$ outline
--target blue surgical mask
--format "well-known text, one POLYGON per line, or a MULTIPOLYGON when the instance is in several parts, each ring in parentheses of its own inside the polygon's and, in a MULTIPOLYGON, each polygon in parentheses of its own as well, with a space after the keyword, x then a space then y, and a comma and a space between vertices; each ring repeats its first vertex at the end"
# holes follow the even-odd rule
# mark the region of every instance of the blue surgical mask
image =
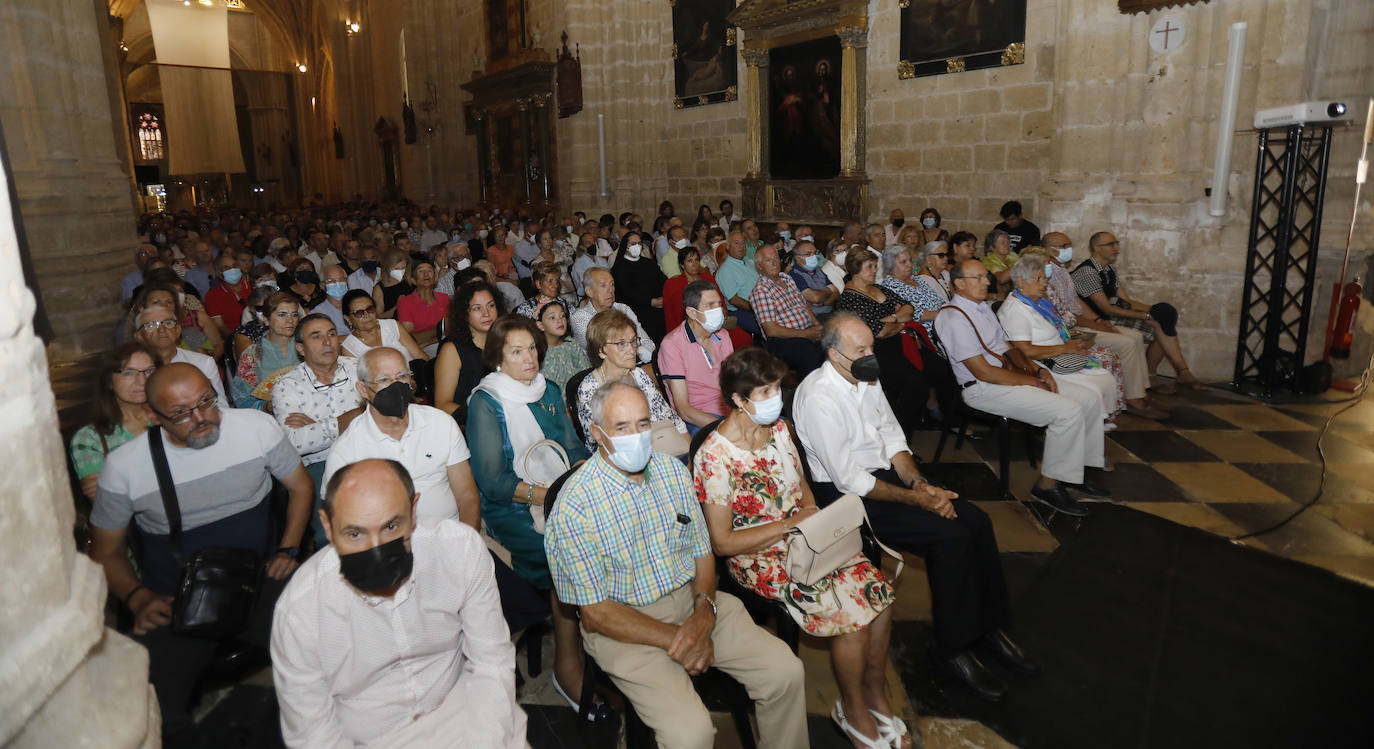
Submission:
POLYGON ((1056 260, 1057 259, 1059 262, 1067 264, 1073 260, 1073 248, 1070 246, 1059 248, 1056 260))
POLYGON ((1056 266, 1052 263, 1046 263, 1045 268, 1045 275, 1048 280, 1052 276, 1056 266))
POLYGON ((803 265, 808 270, 815 270, 820 264, 820 256, 815 254, 803 258, 803 265))
POLYGON ((749 414, 752 421, 759 425, 768 425, 774 423, 782 413, 783 401, 780 393, 760 401, 749 400, 754 404, 754 412, 749 414))
POLYGON ((242 279, 243 272, 238 268, 229 268, 222 272, 222 277, 225 282, 229 284, 238 284, 242 279))
POLYGON ((791 235, 791 231, 780 231, 779 236, 785 241, 790 239, 791 235))
POLYGON ((614 452, 609 455, 611 462, 620 469, 628 473, 638 473, 644 470, 652 455, 652 430, 645 430, 637 433, 626 435, 608 436, 614 452))
POLYGON ((340 300, 348 293, 348 286, 346 282, 337 281, 328 283, 325 287, 326 292, 329 297, 336 300, 340 300))
POLYGON ((936 224, 936 220, 932 217, 926 217, 922 219, 922 225, 927 229, 934 228, 936 224))
POLYGON ((724 309, 719 307, 700 312, 702 316, 701 324, 709 333, 713 333, 722 327, 724 320, 724 309))

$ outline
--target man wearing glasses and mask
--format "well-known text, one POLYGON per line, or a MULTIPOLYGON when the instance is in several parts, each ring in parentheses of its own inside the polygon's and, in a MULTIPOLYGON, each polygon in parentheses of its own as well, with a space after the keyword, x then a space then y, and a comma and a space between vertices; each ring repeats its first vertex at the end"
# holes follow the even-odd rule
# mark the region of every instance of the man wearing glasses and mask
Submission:
POLYGON ((153 427, 110 453, 101 473, 91 516, 92 558, 104 567, 109 589, 133 615, 132 635, 149 650, 149 676, 162 710, 164 745, 187 746, 196 738, 189 705, 200 677, 221 644, 219 639, 181 634, 172 630, 173 606, 182 575, 182 564, 202 549, 217 547, 248 550, 256 554, 265 574, 246 627, 233 638, 265 649, 273 604, 286 579, 296 567, 300 541, 308 523, 313 486, 297 452, 271 416, 255 410, 222 409, 210 381, 190 363, 171 363, 159 369, 148 379, 146 413, 153 427), (153 459, 153 439, 163 446, 180 517, 180 539, 176 544, 153 459), (275 477, 290 491, 284 528, 274 534, 269 494, 275 477), (127 538, 131 520, 137 524, 140 541, 137 572, 129 562, 127 538))
POLYGON ((526 716, 516 702, 513 648, 493 576, 493 564, 477 532, 453 518, 421 517, 416 505, 424 499, 405 468, 394 460, 368 459, 340 467, 331 477, 319 515, 332 544, 306 562, 281 597, 272 632, 273 679, 280 707, 282 734, 288 747, 356 746, 393 747, 448 746, 525 747, 526 716))

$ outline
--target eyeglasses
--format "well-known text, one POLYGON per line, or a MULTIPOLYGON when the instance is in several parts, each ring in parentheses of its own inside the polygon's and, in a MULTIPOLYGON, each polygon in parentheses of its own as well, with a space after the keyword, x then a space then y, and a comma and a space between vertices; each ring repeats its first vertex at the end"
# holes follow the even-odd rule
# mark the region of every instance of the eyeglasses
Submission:
POLYGON ((119 375, 127 379, 132 379, 141 375, 146 378, 151 376, 156 371, 156 367, 151 367, 146 369, 139 369, 129 368, 123 369, 118 372, 119 375))
POLYGON ((284 319, 298 319, 303 315, 299 312, 278 311, 272 315, 278 319, 286 320, 284 319))
POLYGON ((172 425, 181 425, 191 420, 193 414, 198 413, 203 415, 213 410, 217 410, 219 406, 216 394, 212 392, 206 394, 203 398, 191 407, 179 410, 171 414, 165 414, 155 411, 172 425))
POLYGON ((629 347, 630 348, 637 348, 642 340, 637 337, 618 341, 608 341, 606 345, 622 349, 629 347))
POLYGON ((945 252, 940 252, 938 253, 930 253, 930 257, 938 257, 943 259, 947 259, 949 257, 949 253, 945 252))
POLYGON ((349 313, 352 317, 363 317, 375 314, 376 310, 375 304, 367 307, 354 310, 349 313))
POLYGON ((149 321, 139 326, 138 330, 149 333, 153 333, 161 329, 171 330, 180 326, 179 322, 174 319, 167 319, 158 321, 149 321))
POLYGON ((396 382, 403 382, 413 387, 414 383, 413 375, 407 372, 394 375, 384 376, 371 380, 371 385, 374 390, 381 390, 396 382))

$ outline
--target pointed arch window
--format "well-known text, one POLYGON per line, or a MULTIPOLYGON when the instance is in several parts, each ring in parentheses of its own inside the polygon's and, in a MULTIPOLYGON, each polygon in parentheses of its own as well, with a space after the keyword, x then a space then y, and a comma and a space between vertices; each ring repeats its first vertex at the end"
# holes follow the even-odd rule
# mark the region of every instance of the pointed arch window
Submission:
POLYGON ((146 160, 160 160, 164 158, 165 154, 162 126, 158 117, 150 112, 144 112, 138 119, 138 128, 137 132, 141 159, 146 160))

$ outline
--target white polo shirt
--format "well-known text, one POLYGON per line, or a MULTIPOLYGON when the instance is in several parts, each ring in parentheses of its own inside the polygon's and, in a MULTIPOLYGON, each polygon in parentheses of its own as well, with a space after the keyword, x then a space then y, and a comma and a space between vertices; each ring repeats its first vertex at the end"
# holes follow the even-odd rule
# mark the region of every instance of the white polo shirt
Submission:
POLYGON ((359 460, 374 458, 392 459, 401 463, 409 472, 418 493, 417 514, 422 517, 458 518, 458 508, 447 474, 448 467, 470 460, 470 452, 458 425, 449 414, 432 407, 412 403, 407 410, 408 425, 399 442, 383 433, 376 424, 371 407, 353 421, 334 443, 327 460, 321 484, 321 493, 336 471, 359 460))

